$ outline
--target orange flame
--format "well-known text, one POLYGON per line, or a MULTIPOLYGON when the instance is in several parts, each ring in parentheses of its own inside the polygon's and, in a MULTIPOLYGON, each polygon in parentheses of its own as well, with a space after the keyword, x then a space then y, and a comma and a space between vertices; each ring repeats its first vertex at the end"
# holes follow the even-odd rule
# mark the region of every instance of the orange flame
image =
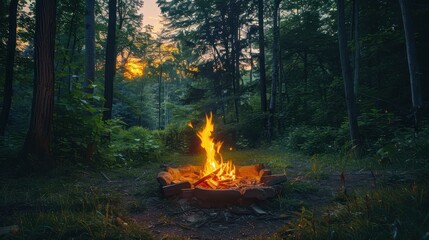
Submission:
POLYGON ((219 171, 215 174, 219 180, 235 180, 236 177, 235 172, 236 169, 234 164, 230 161, 224 162, 220 150, 222 146, 223 142, 214 142, 214 138, 212 137, 212 133, 214 130, 214 125, 212 121, 213 117, 212 113, 210 113, 210 117, 206 115, 206 124, 203 130, 199 131, 197 134, 201 141, 201 146, 205 149, 206 153, 206 161, 201 175, 204 176, 211 174, 216 171, 219 171))

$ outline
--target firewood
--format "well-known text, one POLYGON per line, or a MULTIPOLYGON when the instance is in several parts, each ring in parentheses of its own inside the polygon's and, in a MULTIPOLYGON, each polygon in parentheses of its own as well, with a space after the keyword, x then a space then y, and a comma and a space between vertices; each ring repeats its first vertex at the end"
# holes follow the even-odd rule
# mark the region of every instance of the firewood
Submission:
POLYGON ((186 181, 184 181, 174 184, 172 184, 162 187, 162 190, 165 197, 167 197, 180 194, 182 192, 182 188, 183 189, 191 188, 191 184, 190 183, 186 181))
POLYGON ((220 168, 217 169, 211 173, 201 178, 193 184, 195 188, 195 186, 197 186, 203 182, 204 182, 209 179, 215 176, 215 174, 217 174, 220 170, 220 168))
POLYGON ((262 176, 260 180, 260 183, 263 183, 269 186, 274 186, 272 185, 280 184, 286 181, 287 181, 287 179, 286 175, 280 174, 272 174, 274 175, 270 175, 262 176))
POLYGON ((166 169, 168 173, 170 173, 174 181, 175 180, 179 180, 181 176, 180 172, 177 168, 167 167, 166 169))
POLYGON ((182 166, 181 166, 177 168, 179 170, 180 174, 184 175, 187 174, 192 173, 194 170, 193 166, 189 164, 186 165, 182 166))
POLYGON ((170 173, 163 171, 162 171, 158 173, 157 180, 160 184, 161 186, 165 186, 171 184, 171 183, 173 180, 173 178, 170 173))
POLYGON ((269 169, 263 168, 265 169, 261 169, 259 172, 259 177, 265 176, 268 175, 272 175, 271 170, 269 169))
POLYGON ((239 176, 244 177, 248 177, 255 178, 259 176, 259 171, 264 168, 262 164, 254 164, 256 165, 251 165, 238 167, 238 171, 237 171, 239 176))

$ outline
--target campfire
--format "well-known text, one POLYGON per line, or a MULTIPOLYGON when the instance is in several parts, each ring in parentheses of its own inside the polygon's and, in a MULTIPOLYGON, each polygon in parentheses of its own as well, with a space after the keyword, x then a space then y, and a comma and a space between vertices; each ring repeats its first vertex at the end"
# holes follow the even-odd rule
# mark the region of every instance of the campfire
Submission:
POLYGON ((276 196, 281 190, 281 183, 286 181, 286 176, 281 174, 274 174, 262 164, 258 164, 243 166, 235 166, 232 161, 224 161, 221 152, 223 142, 215 142, 212 134, 214 131, 213 115, 206 116, 206 123, 204 128, 196 134, 201 139, 201 147, 205 150, 206 156, 204 166, 186 165, 175 168, 169 166, 165 166, 163 171, 158 174, 157 180, 161 186, 162 192, 164 196, 168 197, 176 195, 185 198, 196 198, 199 202, 209 206, 216 206, 230 204, 252 202, 256 200, 264 200, 276 196))

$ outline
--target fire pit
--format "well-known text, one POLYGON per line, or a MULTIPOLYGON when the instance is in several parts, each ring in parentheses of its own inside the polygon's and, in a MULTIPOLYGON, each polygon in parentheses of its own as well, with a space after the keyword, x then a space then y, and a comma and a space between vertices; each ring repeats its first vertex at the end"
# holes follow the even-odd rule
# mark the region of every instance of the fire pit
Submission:
POLYGON ((206 127, 196 135, 201 139, 201 146, 205 149, 207 158, 204 166, 186 165, 175 168, 167 166, 158 175, 157 180, 161 187, 163 195, 167 197, 174 196, 179 196, 183 198, 195 198, 202 204, 206 206, 220 206, 232 204, 244 204, 253 202, 259 200, 265 200, 275 196, 280 192, 282 188, 280 184, 286 181, 286 175, 274 174, 262 164, 249 165, 245 166, 236 166, 230 161, 224 162, 220 150, 223 142, 215 142, 211 135, 214 130, 214 124, 211 122, 213 117, 211 113, 210 116, 206 116, 206 127))

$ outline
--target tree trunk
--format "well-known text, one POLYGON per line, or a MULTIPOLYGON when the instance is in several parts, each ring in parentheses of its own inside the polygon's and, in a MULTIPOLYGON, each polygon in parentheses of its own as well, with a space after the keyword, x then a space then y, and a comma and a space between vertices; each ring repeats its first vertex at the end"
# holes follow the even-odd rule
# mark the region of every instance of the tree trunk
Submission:
POLYGON ((95 9, 94 11, 95 5, 95 0, 85 0, 85 76, 83 85, 84 91, 91 94, 93 93, 93 88, 89 85, 94 82, 95 78, 95 9))
POLYGON ((28 161, 30 167, 35 167, 40 168, 52 166, 53 162, 51 156, 51 151, 50 146, 51 142, 54 95, 54 52, 55 48, 56 10, 56 0, 36 0, 36 26, 34 42, 35 49, 34 58, 35 67, 34 80, 34 89, 33 94, 32 111, 29 128, 24 145, 24 159, 28 161))
POLYGON ((337 0, 338 22, 337 21, 338 28, 339 49, 342 73, 345 91, 345 95, 348 114, 350 135, 353 147, 355 146, 359 146, 360 142, 360 138, 359 133, 357 119, 357 108, 353 90, 353 84, 350 65, 349 61, 349 57, 347 49, 346 29, 345 22, 345 11, 344 0, 337 0))
POLYGON ((5 74, 4 92, 3 101, 3 106, 2 111, 0 117, 0 136, 4 136, 6 127, 8 120, 12 101, 13 89, 12 87, 14 70, 13 68, 14 64, 16 48, 16 42, 17 20, 17 14, 18 0, 11 0, 9 7, 9 30, 7 44, 6 49, 5 74))
POLYGON ((267 111, 266 87, 266 83, 265 62, 265 46, 264 25, 264 1, 262 0, 258 0, 258 15, 259 43, 259 57, 260 79, 260 84, 261 110, 264 115, 267 111))
POLYGON ((276 85, 278 81, 279 75, 279 34, 280 36, 279 29, 279 15, 278 17, 279 10, 280 0, 274 0, 273 5, 273 35, 272 58, 272 73, 271 92, 271 96, 270 100, 269 111, 270 115, 268 121, 269 139, 273 138, 273 129, 275 109, 276 95, 277 88, 276 85))
POLYGON ((108 6, 109 8, 109 12, 108 29, 106 49, 105 72, 105 84, 104 95, 105 101, 104 106, 103 119, 104 121, 112 119, 113 90, 113 83, 115 75, 116 69, 116 12, 117 4, 116 0, 109 0, 108 6))
POLYGON ((353 76, 354 84, 354 92, 355 98, 357 98, 359 85, 359 80, 360 60, 360 52, 359 31, 359 0, 354 0, 354 41, 355 45, 354 60, 354 78, 353 76))
POLYGON ((408 62, 411 91, 414 120, 414 123, 416 131, 418 130, 418 126, 417 113, 421 106, 422 102, 420 84, 420 76, 418 62, 417 60, 413 27, 408 4, 408 0, 399 0, 399 4, 400 4, 403 22, 406 43, 406 47, 408 62))

